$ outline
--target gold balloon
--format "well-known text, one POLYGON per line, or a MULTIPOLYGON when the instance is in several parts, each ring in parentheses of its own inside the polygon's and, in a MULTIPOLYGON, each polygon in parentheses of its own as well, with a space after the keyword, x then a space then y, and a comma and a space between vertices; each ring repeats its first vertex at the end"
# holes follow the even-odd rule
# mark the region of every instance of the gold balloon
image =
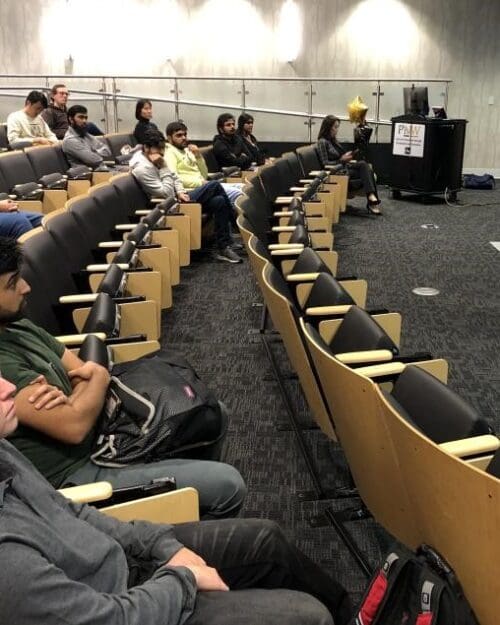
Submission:
POLYGON ((352 123, 359 123, 363 121, 367 111, 368 107, 362 100, 360 96, 356 96, 348 105, 347 107, 349 118, 352 123))

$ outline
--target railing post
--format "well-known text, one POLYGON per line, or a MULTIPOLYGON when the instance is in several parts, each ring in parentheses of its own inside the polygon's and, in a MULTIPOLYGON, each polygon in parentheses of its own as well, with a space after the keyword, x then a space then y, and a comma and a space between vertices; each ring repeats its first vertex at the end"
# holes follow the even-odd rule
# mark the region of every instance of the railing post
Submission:
POLYGON ((119 131, 119 121, 122 121, 119 119, 118 102, 117 93, 120 93, 121 90, 116 88, 116 79, 114 76, 112 79, 113 106, 114 120, 114 130, 117 134, 119 131))
POLYGON ((174 77, 174 89, 170 91, 174 94, 174 98, 175 100, 174 105, 175 117, 178 122, 180 117, 179 102, 179 88, 178 81, 177 77, 174 77))
POLYGON ((102 93, 102 98, 103 112, 104 118, 103 120, 105 124, 105 132, 109 134, 109 123, 108 112, 106 92, 107 92, 106 85, 106 81, 105 77, 102 77, 101 87, 99 91, 102 93))
POLYGON ((244 113, 246 106, 246 93, 247 95, 246 88, 246 83, 245 79, 242 79, 241 94, 241 105, 244 113))
POLYGON ((306 123, 308 127, 308 140, 310 144, 312 142, 313 108, 313 96, 316 94, 313 90, 313 85, 310 81, 308 90, 304 94, 308 96, 308 101, 307 108, 308 106, 307 115, 308 119, 306 123))
POLYGON ((375 111, 375 118, 376 122, 375 131, 375 142, 378 143, 379 126, 380 118, 380 97, 385 94, 381 90, 380 80, 377 80, 377 86, 376 91, 372 94, 376 96, 375 111))

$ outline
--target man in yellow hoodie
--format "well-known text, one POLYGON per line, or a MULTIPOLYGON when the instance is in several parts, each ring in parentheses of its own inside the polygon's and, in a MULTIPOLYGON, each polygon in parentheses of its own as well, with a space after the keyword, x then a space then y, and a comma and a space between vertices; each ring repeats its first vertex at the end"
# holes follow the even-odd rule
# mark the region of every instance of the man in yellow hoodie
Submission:
MULTIPOLYGON (((198 146, 193 144, 189 144, 187 136, 187 127, 184 123, 180 122, 171 122, 166 129, 168 144, 165 157, 166 163, 169 169, 178 175, 185 189, 190 190, 198 188, 207 182, 208 172, 206 164, 198 146)), ((242 184, 235 183, 235 184, 222 183, 221 185, 233 206, 236 199, 241 193, 242 184)))

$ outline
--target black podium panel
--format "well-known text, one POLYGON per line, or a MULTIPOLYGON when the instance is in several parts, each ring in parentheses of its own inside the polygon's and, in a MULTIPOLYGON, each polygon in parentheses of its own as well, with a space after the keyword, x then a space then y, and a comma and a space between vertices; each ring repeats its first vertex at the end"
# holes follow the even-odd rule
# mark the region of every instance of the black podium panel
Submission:
POLYGON ((391 145, 392 149, 391 161, 390 186, 393 190, 405 191, 421 194, 443 194, 447 188, 449 192, 455 192, 461 188, 462 170, 465 139, 466 120, 456 119, 425 118, 413 115, 403 115, 392 119, 391 145))

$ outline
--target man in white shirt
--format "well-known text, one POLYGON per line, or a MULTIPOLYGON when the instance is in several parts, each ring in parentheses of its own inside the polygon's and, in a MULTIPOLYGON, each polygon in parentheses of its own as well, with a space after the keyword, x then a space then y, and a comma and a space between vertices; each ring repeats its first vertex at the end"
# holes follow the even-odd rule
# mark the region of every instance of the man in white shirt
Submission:
POLYGON ((9 115, 7 119, 7 134, 10 145, 14 148, 26 145, 48 145, 55 144, 59 141, 56 136, 50 129, 47 124, 41 116, 41 112, 48 106, 46 95, 39 91, 31 91, 28 95, 26 99, 24 108, 9 115))

